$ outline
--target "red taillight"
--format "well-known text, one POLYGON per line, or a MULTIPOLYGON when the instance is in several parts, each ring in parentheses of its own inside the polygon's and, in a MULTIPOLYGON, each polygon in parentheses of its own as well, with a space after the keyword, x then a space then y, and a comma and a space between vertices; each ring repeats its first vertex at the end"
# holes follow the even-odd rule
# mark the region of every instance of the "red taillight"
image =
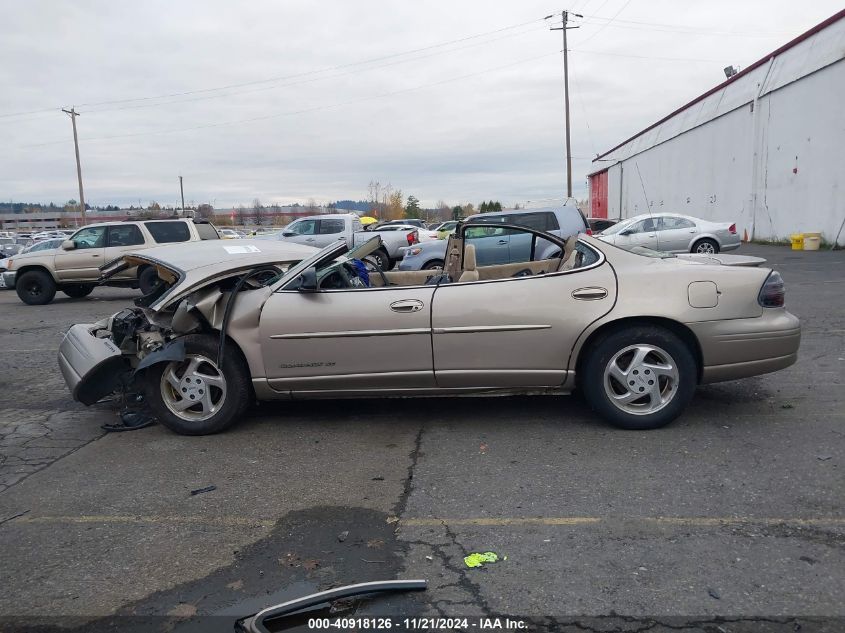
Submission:
POLYGON ((776 271, 772 271, 767 278, 758 295, 758 302, 761 306, 766 308, 783 307, 785 302, 785 289, 784 282, 780 274, 776 271))
POLYGON ((406 237, 409 246, 415 244, 419 242, 418 236, 418 232, 416 230, 409 232, 406 237))
POLYGON ((735 224, 731 224, 728 230, 730 234, 735 234, 737 233, 736 224, 734 223, 735 224))

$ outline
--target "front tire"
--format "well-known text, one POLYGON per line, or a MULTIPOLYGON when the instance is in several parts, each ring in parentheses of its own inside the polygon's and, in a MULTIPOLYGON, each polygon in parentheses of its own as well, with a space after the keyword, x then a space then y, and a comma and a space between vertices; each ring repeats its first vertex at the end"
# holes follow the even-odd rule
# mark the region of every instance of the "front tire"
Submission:
POLYGON ((592 408, 611 424, 620 428, 634 430, 655 429, 667 425, 682 413, 693 397, 697 380, 697 366, 693 353, 685 342, 673 333, 662 328, 644 325, 636 325, 615 331, 603 337, 592 346, 582 368, 583 374, 580 380, 586 398, 592 408))
POLYGON ((82 298, 91 294, 95 288, 94 284, 78 284, 74 285, 61 287, 61 291, 69 297, 74 298, 82 298))
POLYGON ((16 291, 19 297, 25 304, 32 305, 42 305, 49 304, 55 296, 57 289, 56 283, 53 279, 47 272, 40 270, 31 270, 22 274, 17 280, 15 285, 16 291))
POLYGON ((444 266, 444 262, 441 260, 433 260, 428 262, 422 266, 422 270, 442 270, 444 266))
POLYGON ((170 430, 183 435, 206 435, 221 432, 237 422, 251 403, 252 396, 248 366, 238 350, 230 343, 221 369, 217 364, 218 337, 206 335, 190 335, 185 337, 186 358, 181 361, 162 362, 148 368, 145 379, 146 400, 159 421, 170 430))
POLYGON ((708 255, 717 254, 720 250, 719 244, 714 239, 707 238, 696 241, 691 251, 693 253, 708 255))

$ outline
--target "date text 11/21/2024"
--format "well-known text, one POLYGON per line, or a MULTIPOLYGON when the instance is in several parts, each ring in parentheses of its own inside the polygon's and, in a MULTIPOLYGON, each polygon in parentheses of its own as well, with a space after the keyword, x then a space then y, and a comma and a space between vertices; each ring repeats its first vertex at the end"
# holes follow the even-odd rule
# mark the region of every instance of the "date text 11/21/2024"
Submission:
POLYGON ((318 630, 342 629, 369 630, 394 630, 403 631, 426 630, 467 630, 471 629, 484 630, 525 630, 529 628, 528 623, 524 620, 505 617, 482 617, 476 618, 444 617, 428 618, 424 617, 412 618, 368 617, 352 617, 350 618, 314 618, 308 620, 308 628, 318 630))

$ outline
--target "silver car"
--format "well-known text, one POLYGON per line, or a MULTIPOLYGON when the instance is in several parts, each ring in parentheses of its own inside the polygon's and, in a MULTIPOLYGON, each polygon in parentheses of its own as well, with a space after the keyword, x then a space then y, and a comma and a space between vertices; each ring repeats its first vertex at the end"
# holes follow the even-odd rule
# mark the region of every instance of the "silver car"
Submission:
POLYGON ((778 273, 762 266, 733 266, 656 254, 637 254, 587 236, 559 237, 546 232, 504 224, 464 224, 450 241, 443 271, 386 271, 363 263, 380 244, 377 238, 350 252, 344 240, 319 251, 299 244, 247 240, 234 244, 219 240, 167 246, 126 253, 103 269, 104 278, 130 267, 152 265, 160 281, 153 292, 100 323, 72 325, 59 348, 59 365, 74 398, 89 406, 117 388, 145 391, 148 404, 162 425, 182 434, 199 435, 221 431, 236 423, 254 400, 282 399, 527 393, 567 393, 579 386, 592 407, 606 420, 625 429, 658 428, 679 416, 692 399, 697 385, 758 375, 788 367, 796 361, 800 338, 800 321, 784 309, 784 283, 778 273), (471 236, 494 229, 530 242, 518 260, 482 266, 471 236))
MULTIPOLYGON (((555 236, 565 238, 587 232, 587 225, 584 217, 576 206, 564 205, 559 207, 513 210, 501 212, 477 214, 467 218, 465 223, 508 224, 545 231, 555 236)), ((502 228, 479 229, 473 229, 471 236, 479 265, 491 265, 522 261, 531 243, 527 235, 502 228)), ((397 268, 407 271, 439 269, 443 267, 447 248, 445 240, 426 240, 418 244, 404 248, 403 257, 397 268)), ((540 246, 549 252, 543 254, 549 257, 559 254, 560 249, 545 241, 540 246)))
POLYGON ((629 250, 634 247, 639 246, 663 252, 713 254, 739 248, 741 240, 734 222, 714 222, 680 214, 663 213, 637 215, 623 220, 600 233, 597 238, 629 250))

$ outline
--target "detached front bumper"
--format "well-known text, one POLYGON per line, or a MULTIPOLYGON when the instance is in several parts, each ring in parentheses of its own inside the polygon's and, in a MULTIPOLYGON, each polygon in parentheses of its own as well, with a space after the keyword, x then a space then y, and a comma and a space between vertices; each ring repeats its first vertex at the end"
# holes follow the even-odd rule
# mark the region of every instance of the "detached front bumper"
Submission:
POLYGON ((16 271, 2 271, 2 280, 4 284, 4 287, 12 289, 15 287, 16 271))
POLYGON ((112 392, 119 386, 122 375, 129 369, 129 364, 118 347, 110 340, 93 336, 91 332, 94 324, 77 324, 70 328, 59 346, 58 363, 62 374, 71 392, 74 399, 86 405, 91 405, 112 392))

